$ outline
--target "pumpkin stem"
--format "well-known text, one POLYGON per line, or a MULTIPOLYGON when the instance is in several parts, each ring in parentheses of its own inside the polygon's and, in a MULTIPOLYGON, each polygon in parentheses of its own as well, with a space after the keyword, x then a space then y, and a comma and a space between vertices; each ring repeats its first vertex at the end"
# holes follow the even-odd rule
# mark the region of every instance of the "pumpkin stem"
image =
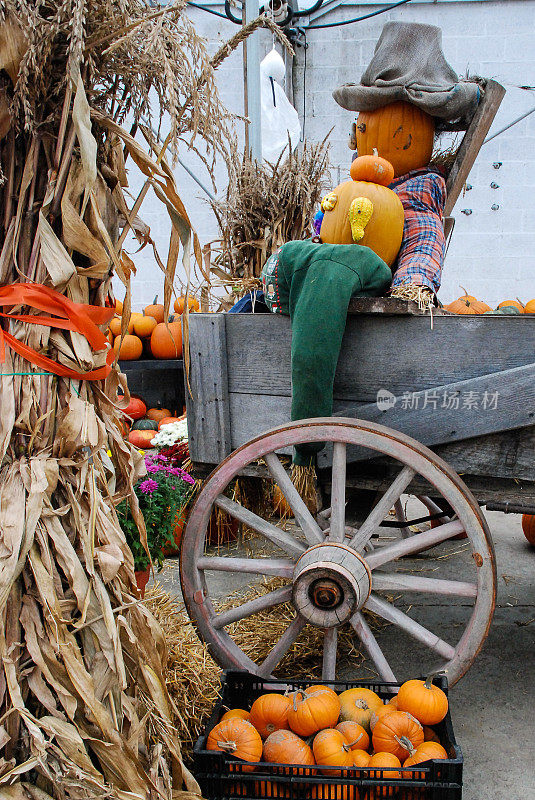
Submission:
POLYGON ((368 704, 367 703, 364 699, 360 698, 354 701, 356 702, 354 703, 356 707, 364 710, 368 710, 369 708, 368 704))
POLYGON ((158 293, 154 298, 153 303, 151 304, 156 305, 157 303, 158 297, 158 293))
POLYGON ((349 752, 355 744, 357 744, 363 736, 363 733, 360 733, 358 737, 353 741, 352 742, 347 744, 343 743, 343 749, 347 752, 349 752))
POLYGON ((424 688, 429 689, 433 688, 433 679, 443 673, 441 671, 435 672, 428 674, 424 682, 424 688))
POLYGON ((374 157, 378 157, 378 152, 377 148, 373 148, 373 155, 374 157))
POLYGON ((237 744, 233 741, 218 741, 217 744, 218 748, 225 752, 232 753, 237 749, 237 744))
POLYGON ((399 737, 395 734, 395 739, 400 746, 401 747, 409 752, 409 756, 413 757, 412 756, 416 752, 414 747, 411 741, 408 737, 404 736, 399 737))
POLYGON ((300 695, 302 696, 303 700, 307 697, 306 692, 305 692, 301 690, 297 690, 293 695, 293 709, 295 713, 297 710, 297 696, 300 695))

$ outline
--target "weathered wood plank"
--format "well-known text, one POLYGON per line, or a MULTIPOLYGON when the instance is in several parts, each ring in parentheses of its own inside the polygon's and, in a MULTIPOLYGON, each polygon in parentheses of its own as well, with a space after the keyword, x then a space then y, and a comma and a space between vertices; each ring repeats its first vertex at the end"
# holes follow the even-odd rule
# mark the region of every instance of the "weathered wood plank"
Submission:
POLYGON ((230 422, 228 396, 228 383, 225 332, 225 321, 227 316, 223 314, 200 314, 190 314, 189 323, 190 374, 191 396, 186 385, 186 402, 188 418, 188 432, 190 453, 193 460, 202 462, 219 463, 231 450, 230 422))
MULTIPOLYGON (((364 313, 371 314, 402 315, 425 316, 429 316, 429 312, 420 310, 417 303, 413 301, 404 300, 396 297, 355 297, 350 300, 348 310, 348 314, 360 314, 364 313)), ((437 308, 433 310, 433 315, 441 315, 445 313, 442 309, 437 308)))
POLYGON ((475 113, 471 123, 462 141, 451 169, 446 184, 447 198, 444 213, 445 217, 450 215, 489 130, 505 93, 505 88, 495 81, 487 80, 483 97, 475 113))

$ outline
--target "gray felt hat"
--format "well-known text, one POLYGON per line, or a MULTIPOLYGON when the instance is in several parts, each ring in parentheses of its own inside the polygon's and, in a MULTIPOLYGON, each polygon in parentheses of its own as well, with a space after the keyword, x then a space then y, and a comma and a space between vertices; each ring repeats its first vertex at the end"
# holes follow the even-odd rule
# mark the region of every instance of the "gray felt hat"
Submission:
POLYGON ((472 117, 480 97, 481 87, 474 81, 460 80, 446 60, 442 50, 442 32, 439 27, 417 23, 388 22, 384 26, 371 61, 361 78, 360 84, 344 84, 333 92, 333 97, 340 106, 351 111, 370 111, 396 101, 407 101, 440 120, 460 124, 450 127, 463 127, 465 122, 472 117))

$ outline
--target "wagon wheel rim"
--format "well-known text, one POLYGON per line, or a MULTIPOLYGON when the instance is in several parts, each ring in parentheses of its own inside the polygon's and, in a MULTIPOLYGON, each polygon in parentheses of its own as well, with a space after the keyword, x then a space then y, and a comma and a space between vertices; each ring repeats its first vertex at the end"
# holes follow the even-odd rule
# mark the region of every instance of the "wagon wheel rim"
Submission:
MULTIPOLYGON (((312 552, 330 544, 337 554, 341 545, 351 550, 349 575, 358 573, 352 592, 360 595, 353 603, 350 616, 345 616, 383 681, 396 681, 396 677, 363 613, 365 609, 379 615, 434 652, 444 662, 439 666, 453 685, 469 668, 485 641, 494 610, 496 574, 494 551, 488 527, 475 499, 459 476, 440 457, 414 439, 389 428, 359 420, 339 418, 318 418, 280 426, 260 435, 231 453, 209 476, 194 505, 182 539, 180 574, 186 610, 215 659, 225 668, 244 669, 269 678, 310 620, 296 598, 295 582, 235 608, 218 613, 207 590, 205 572, 211 570, 299 578, 309 565, 297 569, 304 559, 313 562, 312 552), (368 552, 370 539, 416 475, 424 477, 454 509, 457 519, 368 552), (331 519, 328 538, 291 483, 276 452, 301 443, 333 442, 331 519), (360 446, 395 459, 402 468, 358 529, 347 535, 345 513, 346 446, 360 446), (262 458, 290 505, 306 543, 224 496, 223 492, 244 468, 262 458), (474 604, 468 623, 456 646, 449 644, 375 593, 387 590, 473 598, 474 604), (447 540, 464 530, 469 537, 476 574, 475 582, 418 578, 384 570, 396 560, 447 540), (262 559, 237 559, 204 554, 205 537, 211 513, 217 506, 246 524, 284 551, 283 557, 262 559), (280 603, 293 603, 296 616, 263 662, 258 664, 242 651, 224 627, 280 603), (369 588, 366 584, 366 571, 372 575, 369 588)), ((325 627, 322 670, 323 680, 336 678, 337 629, 330 616, 325 627)))

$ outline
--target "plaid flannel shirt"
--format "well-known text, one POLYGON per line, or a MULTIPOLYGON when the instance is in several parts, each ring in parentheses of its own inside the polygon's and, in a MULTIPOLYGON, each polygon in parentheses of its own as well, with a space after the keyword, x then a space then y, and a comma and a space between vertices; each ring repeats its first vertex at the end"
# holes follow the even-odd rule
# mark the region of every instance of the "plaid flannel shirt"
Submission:
POLYGON ((445 179, 440 174, 426 170, 415 170, 395 180, 389 187, 400 197, 404 210, 405 216, 402 245, 393 268, 392 288, 409 283, 428 287, 436 294, 440 288, 442 267, 445 254, 445 241, 442 220, 446 197, 445 179))

